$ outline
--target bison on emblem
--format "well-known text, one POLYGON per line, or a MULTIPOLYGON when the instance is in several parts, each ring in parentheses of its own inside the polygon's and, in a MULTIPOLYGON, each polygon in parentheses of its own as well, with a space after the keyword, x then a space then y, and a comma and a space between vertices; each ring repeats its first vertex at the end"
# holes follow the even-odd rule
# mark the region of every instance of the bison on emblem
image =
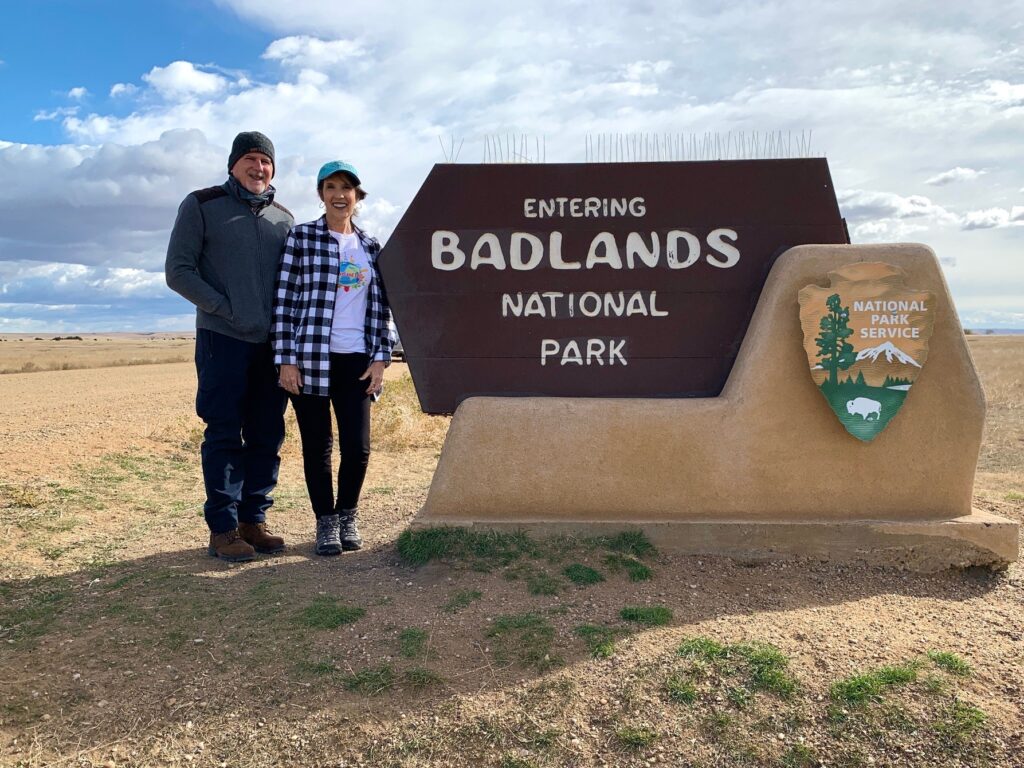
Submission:
POLYGON ((863 420, 868 420, 870 415, 874 415, 876 420, 881 418, 881 403, 875 400, 863 397, 857 397, 857 398, 847 401, 846 406, 847 411, 851 416, 856 415, 860 415, 863 420))

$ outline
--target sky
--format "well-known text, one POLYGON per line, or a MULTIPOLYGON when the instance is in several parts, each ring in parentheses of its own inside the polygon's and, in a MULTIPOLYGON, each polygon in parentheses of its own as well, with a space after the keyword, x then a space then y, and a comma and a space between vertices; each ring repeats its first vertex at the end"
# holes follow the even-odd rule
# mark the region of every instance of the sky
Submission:
POLYGON ((810 137, 812 153, 828 158, 840 205, 855 243, 921 242, 936 250, 965 327, 1024 329, 1024 0, 976 0, 970 3, 866 0, 860 2, 641 0, 521 0, 517 3, 288 0, 80 0, 0 1, 0 332, 175 331, 194 327, 194 310, 165 286, 162 266, 177 207, 188 191, 224 182, 231 139, 240 130, 261 130, 276 143, 278 199, 303 222, 319 215, 313 179, 320 163, 341 157, 355 164, 370 195, 361 216, 362 226, 385 241, 434 163, 447 160, 438 137, 454 138, 461 162, 482 162, 486 137, 513 134, 544 138, 548 162, 584 162, 588 135, 789 132, 810 137))

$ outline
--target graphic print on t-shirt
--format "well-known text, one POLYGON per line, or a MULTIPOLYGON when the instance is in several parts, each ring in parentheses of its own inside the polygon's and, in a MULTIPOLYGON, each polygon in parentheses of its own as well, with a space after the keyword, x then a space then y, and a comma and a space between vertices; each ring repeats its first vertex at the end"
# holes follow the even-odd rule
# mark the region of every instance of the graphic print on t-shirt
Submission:
POLYGON ((368 286, 372 279, 372 269, 368 254, 355 233, 348 234, 331 231, 331 235, 338 245, 338 278, 331 322, 330 351, 339 353, 362 352, 366 351, 365 329, 369 290, 368 286))
POLYGON ((360 265, 357 260, 360 252, 356 250, 347 250, 342 253, 339 268, 339 288, 346 292, 364 287, 366 283, 368 270, 360 265))

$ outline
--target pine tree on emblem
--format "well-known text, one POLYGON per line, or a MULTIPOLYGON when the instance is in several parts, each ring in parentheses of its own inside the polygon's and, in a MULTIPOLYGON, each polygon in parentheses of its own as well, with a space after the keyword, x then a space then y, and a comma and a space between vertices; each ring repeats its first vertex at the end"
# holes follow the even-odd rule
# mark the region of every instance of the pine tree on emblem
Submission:
POLYGON ((840 370, 847 370, 855 361, 854 347, 845 340, 854 332, 849 326, 849 307, 842 307, 839 294, 833 294, 825 301, 830 312, 821 318, 819 325, 821 332, 815 340, 819 349, 817 356, 821 358, 821 366, 829 372, 828 384, 833 387, 838 386, 838 374, 840 370))

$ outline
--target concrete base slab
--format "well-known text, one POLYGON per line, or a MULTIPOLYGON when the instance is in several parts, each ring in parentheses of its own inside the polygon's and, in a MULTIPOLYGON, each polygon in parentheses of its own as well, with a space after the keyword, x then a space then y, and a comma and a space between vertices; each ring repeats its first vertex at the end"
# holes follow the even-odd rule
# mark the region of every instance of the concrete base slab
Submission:
POLYGON ((567 535, 581 537, 611 536, 625 530, 640 530, 661 550, 680 554, 725 556, 747 561, 805 558, 838 563, 862 563, 922 572, 977 566, 1001 568, 1018 558, 1018 523, 979 510, 973 510, 970 515, 939 521, 823 521, 767 522, 701 520, 663 521, 551 521, 523 519, 508 521, 449 518, 436 514, 420 514, 412 525, 413 529, 445 525, 491 531, 524 531, 536 537, 567 535))

